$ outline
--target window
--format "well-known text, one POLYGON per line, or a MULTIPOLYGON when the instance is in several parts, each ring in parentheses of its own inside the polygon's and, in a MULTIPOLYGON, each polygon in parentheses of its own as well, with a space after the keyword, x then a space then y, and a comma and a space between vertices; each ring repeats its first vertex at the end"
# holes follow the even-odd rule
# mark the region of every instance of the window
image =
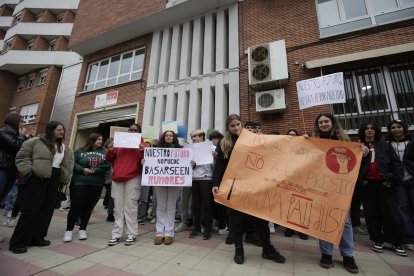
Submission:
POLYGON ((92 64, 89 67, 87 78, 84 90, 89 91, 132 81, 141 79, 142 75, 145 52, 144 48, 118 55, 92 64))
POLYGON ((18 84, 16 90, 18 91, 22 91, 24 88, 25 81, 25 77, 20 77, 18 81, 18 84))
POLYGON ((38 85, 43 85, 45 83, 47 75, 47 70, 43 71, 40 72, 40 73, 38 85))
POLYGON ((26 88, 28 89, 32 88, 34 83, 35 77, 35 75, 31 75, 30 77, 29 75, 29 80, 28 80, 26 88))
POLYGON ((63 20, 63 13, 60 14, 56 16, 56 21, 57 23, 61 23, 63 20))
POLYGON ((391 119, 400 119, 406 122, 410 126, 414 126, 414 115, 413 111, 414 105, 414 61, 405 63, 379 67, 362 69, 350 72, 344 72, 344 78, 346 98, 346 103, 332 105, 333 112, 339 119, 342 125, 347 129, 357 130, 364 121, 370 120, 374 120, 381 126, 386 126, 391 119))
POLYGON ((50 40, 48 47, 48 51, 54 51, 56 42, 56 40, 52 40, 51 42, 50 40))
POLYGON ((27 105, 26 106, 22 106, 20 110, 20 114, 25 122, 25 124, 28 124, 35 123, 36 116, 38 108, 38 103, 35 104, 27 105))
POLYGON ((30 50, 28 51, 32 50, 34 42, 34 39, 33 39, 29 41, 28 40, 26 50, 30 50))
POLYGON ((414 0, 316 0, 320 32, 320 37, 325 37, 380 25, 402 20, 414 18, 414 0))
POLYGON ((19 23, 20 23, 22 15, 20 13, 18 16, 17 14, 15 18, 14 25, 15 25, 19 23))
POLYGON ((12 49, 12 41, 7 41, 5 44, 4 52, 6 52, 12 49))

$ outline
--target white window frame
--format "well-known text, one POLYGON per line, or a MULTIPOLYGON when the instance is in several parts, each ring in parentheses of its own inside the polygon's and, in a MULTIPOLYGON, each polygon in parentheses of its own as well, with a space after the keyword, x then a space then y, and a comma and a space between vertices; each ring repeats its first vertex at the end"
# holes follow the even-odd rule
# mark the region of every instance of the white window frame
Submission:
POLYGON ((32 104, 23 106, 20 107, 20 114, 25 122, 25 124, 31 124, 35 123, 36 118, 39 104, 38 103, 34 103, 36 104, 32 104))
POLYGON ((141 80, 142 78, 143 69, 145 64, 145 60, 146 48, 142 47, 136 49, 125 52, 121 54, 112 56, 108 58, 100 60, 96 62, 89 64, 84 87, 84 92, 88 92, 94 90, 117 85, 120 84, 124 84, 133 81, 141 80), (120 72, 122 63, 125 55, 133 53, 132 60, 130 66, 129 72, 121 74, 120 72), (112 58, 116 57, 120 57, 116 75, 110 78, 108 77, 110 69, 111 63, 112 58), (141 68, 137 70, 133 70, 134 63, 136 56, 137 58, 136 52, 143 50, 143 60, 141 68), (101 67, 102 62, 105 62, 108 61, 108 67, 105 78, 101 79, 98 82, 99 71, 101 67), (91 71, 92 66, 96 66, 94 65, 98 65, 97 73, 94 80, 88 81, 91 71), (138 79, 131 79, 131 76, 136 73, 141 73, 141 77, 138 79), (119 83, 119 79, 125 76, 129 76, 129 80, 121 83, 119 83), (104 86, 96 88, 96 84, 104 81, 105 82, 104 86), (116 83, 108 85, 108 80, 112 80, 116 78, 116 83), (87 87, 92 86, 92 89, 87 87))
POLYGON ((30 40, 27 42, 27 45, 26 50, 27 50, 31 51, 33 47, 34 41, 34 39, 30 40))
POLYGON ((44 70, 40 72, 39 78, 38 85, 43 85, 45 83, 47 76, 47 70, 44 70))
POLYGON ((23 13, 20 13, 16 15, 15 18, 14 25, 15 25, 21 22, 22 14, 23 13))
MULTIPOLYGON (((350 23, 369 18, 371 22, 371 24, 367 26, 361 26, 354 29, 347 29, 338 33, 335 33, 327 35, 322 35, 324 37, 355 31, 361 29, 373 27, 377 25, 376 18, 374 17, 381 15, 398 11, 400 11, 414 7, 414 3, 408 3, 403 0, 397 0, 397 8, 392 9, 378 12, 375 12, 373 2, 371 2, 376 0, 364 0, 367 11, 367 15, 365 15, 348 19, 346 18, 345 9, 344 5, 343 0, 332 0, 337 2, 339 17, 339 21, 335 23, 330 24, 326 26, 321 26, 321 16, 318 5, 318 0, 315 0, 316 10, 317 11, 318 23, 320 31, 323 29, 327 29, 344 24, 350 23)), ((392 22, 400 21, 405 20, 408 18, 395 18, 392 22)), ((414 18, 414 14, 409 18, 414 18)))
POLYGON ((26 89, 31 89, 34 85, 35 78, 35 74, 31 74, 33 75, 30 75, 28 80, 27 82, 26 89))
POLYGON ((58 23, 62 23, 63 19, 63 15, 65 14, 61 13, 60 14, 56 16, 56 22, 58 23))

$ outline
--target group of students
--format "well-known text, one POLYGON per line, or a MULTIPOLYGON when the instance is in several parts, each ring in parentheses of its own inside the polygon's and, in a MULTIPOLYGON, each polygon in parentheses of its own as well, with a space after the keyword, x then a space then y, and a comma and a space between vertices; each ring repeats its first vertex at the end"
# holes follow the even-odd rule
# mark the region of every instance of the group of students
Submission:
MULTIPOLYGON (((85 146, 73 152, 63 144, 65 129, 61 123, 53 121, 46 125, 46 134, 26 141, 20 115, 9 115, 5 121, 5 127, 0 130, 1 161, 0 174, 0 195, 4 197, 18 170, 25 180, 19 206, 21 214, 10 242, 10 250, 15 253, 25 253, 28 246, 48 246, 51 242, 45 239, 52 217, 56 192, 62 183, 70 183, 71 206, 67 219, 67 227, 63 238, 63 242, 71 242, 76 221, 80 219, 78 238, 82 240, 87 239, 86 227, 108 177, 108 171, 112 181, 111 195, 114 206, 114 224, 108 246, 119 244, 126 227, 124 245, 134 244, 138 235, 139 202, 141 191, 141 176, 144 163, 144 148, 150 146, 142 140, 138 149, 114 148, 111 139, 103 145, 103 136, 95 133, 90 135, 85 146)), ((348 214, 339 247, 345 269, 352 273, 358 273, 359 269, 353 257, 354 237, 351 216, 359 218, 360 204, 364 206, 365 218, 370 238, 373 243, 372 250, 383 253, 384 243, 389 242, 397 255, 407 256, 405 249, 414 250, 414 222, 413 217, 414 195, 414 148, 405 123, 399 120, 393 120, 387 125, 388 131, 386 139, 382 139, 381 130, 375 122, 366 122, 360 126, 359 135, 363 157, 353 199, 358 198, 348 214)), ((235 246, 234 261, 238 264, 244 263, 243 235, 246 231, 246 223, 253 227, 259 238, 259 243, 263 248, 262 257, 280 263, 286 260, 270 241, 270 232, 268 222, 233 209, 220 206, 217 217, 213 213, 213 197, 219 193, 219 186, 238 138, 243 129, 241 118, 233 113, 226 120, 226 131, 224 136, 217 132, 209 136, 217 148, 212 152, 215 164, 199 165, 192 161, 193 173, 193 183, 190 189, 195 227, 188 237, 195 238, 203 233, 203 239, 210 239, 213 228, 213 216, 218 220, 221 231, 229 226, 229 234, 235 246)), ((157 187, 154 192, 157 198, 155 244, 173 244, 177 197, 180 192, 180 187, 157 187)), ((351 141, 333 114, 322 113, 316 117, 312 137, 345 141, 351 141)), ((176 132, 166 130, 154 146, 164 148, 181 148, 176 132)), ((325 268, 332 268, 333 244, 319 239, 321 254, 320 265, 325 268)), ((190 135, 193 143, 203 142, 207 135, 201 130, 195 130, 190 135)), ((141 133, 141 127, 133 123, 127 130, 131 133, 141 133)), ((261 127, 251 126, 247 123, 245 128, 257 133, 261 133, 261 127)), ((183 205, 189 206, 189 196, 183 196, 183 205)), ((286 135, 297 136, 297 131, 289 130, 286 135)))

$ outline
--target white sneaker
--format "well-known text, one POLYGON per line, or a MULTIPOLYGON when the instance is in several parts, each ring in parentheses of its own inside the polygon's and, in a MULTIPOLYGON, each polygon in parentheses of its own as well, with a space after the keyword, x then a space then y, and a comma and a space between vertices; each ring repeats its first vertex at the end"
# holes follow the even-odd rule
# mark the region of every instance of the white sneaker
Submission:
POLYGON ((11 218, 9 218, 5 221, 4 221, 2 225, 6 227, 14 227, 15 225, 15 219, 11 218))
POLYGON ((0 242, 3 242, 4 241, 4 237, 0 236, 0 242))
POLYGON ((11 218, 12 216, 12 210, 8 210, 10 211, 7 211, 6 216, 7 218, 11 218))
POLYGON ((70 242, 72 241, 72 237, 73 235, 72 231, 65 231, 64 234, 63 238, 63 242, 70 242))
POLYGON ((153 217, 150 222, 150 224, 155 224, 156 222, 156 217, 153 217))
POLYGON ((175 228, 175 232, 180 232, 188 229, 188 227, 185 223, 181 223, 175 228))
POLYGON ((87 235, 86 230, 79 230, 78 237, 79 240, 85 240, 87 239, 87 235))
POLYGON ((221 235, 227 235, 228 233, 228 228, 226 227, 222 229, 220 229, 218 230, 218 234, 221 235))
POLYGON ((268 223, 268 224, 270 232, 271 233, 275 233, 275 228, 273 223, 271 222, 268 223))

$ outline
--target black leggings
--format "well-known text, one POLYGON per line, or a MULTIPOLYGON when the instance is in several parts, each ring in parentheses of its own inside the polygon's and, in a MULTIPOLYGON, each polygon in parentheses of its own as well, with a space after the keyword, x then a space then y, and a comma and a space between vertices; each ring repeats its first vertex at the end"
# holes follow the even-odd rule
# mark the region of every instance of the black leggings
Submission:
POLYGON ((83 185, 73 185, 70 190, 71 207, 67 219, 67 226, 66 231, 72 231, 75 225, 77 219, 80 217, 80 230, 86 230, 87 225, 91 216, 91 214, 95 205, 96 199, 102 192, 103 186, 83 185))

